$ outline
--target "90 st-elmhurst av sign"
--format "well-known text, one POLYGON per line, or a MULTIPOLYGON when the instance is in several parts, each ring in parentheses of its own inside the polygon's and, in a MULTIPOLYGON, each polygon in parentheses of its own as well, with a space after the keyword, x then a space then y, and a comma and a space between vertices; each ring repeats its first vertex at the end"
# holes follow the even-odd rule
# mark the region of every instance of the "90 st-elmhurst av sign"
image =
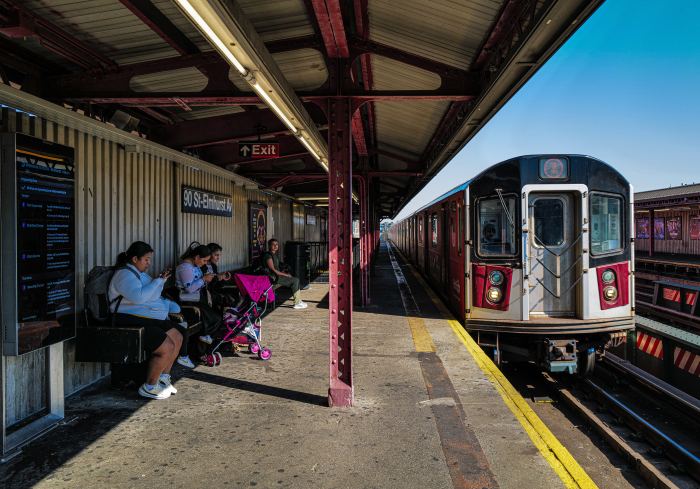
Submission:
POLYGON ((221 194, 182 185, 181 192, 181 212, 227 217, 232 217, 232 199, 230 195, 221 194))

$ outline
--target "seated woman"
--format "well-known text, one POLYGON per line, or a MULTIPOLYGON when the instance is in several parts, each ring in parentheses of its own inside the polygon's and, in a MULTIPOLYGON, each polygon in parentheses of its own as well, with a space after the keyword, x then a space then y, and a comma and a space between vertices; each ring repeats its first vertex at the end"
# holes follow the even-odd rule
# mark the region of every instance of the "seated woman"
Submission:
POLYGON ((234 305, 236 301, 230 294, 225 282, 231 280, 232 276, 230 272, 219 272, 218 267, 222 254, 222 247, 216 243, 209 243, 207 246, 211 252, 210 260, 201 268, 204 275, 213 274, 214 276, 207 286, 212 298, 212 304, 219 309, 234 305))
POLYGON ((211 256, 211 252, 208 247, 197 242, 193 242, 181 257, 182 261, 176 270, 176 280, 180 293, 180 302, 195 305, 201 312, 201 318, 204 334, 199 337, 200 341, 209 344, 213 342, 212 335, 220 328, 222 321, 222 314, 213 307, 210 295, 206 286, 214 279, 215 275, 210 273, 204 274, 201 268, 208 263, 211 256))
POLYGON ((113 274, 108 291, 111 312, 116 312, 115 323, 121 326, 136 326, 144 328, 143 339, 145 348, 150 354, 146 382, 137 390, 141 396, 154 399, 165 399, 178 391, 171 383, 170 371, 180 348, 183 338, 177 327, 178 323, 167 318, 170 313, 180 313, 179 305, 160 296, 165 283, 170 274, 170 270, 165 270, 155 279, 146 273, 150 266, 154 251, 151 246, 144 242, 138 241, 131 244, 127 250, 119 254, 116 265, 119 269, 113 274))
POLYGON ((287 272, 282 270, 282 266, 279 257, 279 243, 277 239, 273 238, 268 241, 268 251, 263 254, 262 259, 262 264, 274 284, 290 288, 293 294, 294 305, 294 309, 304 309, 308 307, 301 299, 299 290, 300 286, 299 279, 287 272))

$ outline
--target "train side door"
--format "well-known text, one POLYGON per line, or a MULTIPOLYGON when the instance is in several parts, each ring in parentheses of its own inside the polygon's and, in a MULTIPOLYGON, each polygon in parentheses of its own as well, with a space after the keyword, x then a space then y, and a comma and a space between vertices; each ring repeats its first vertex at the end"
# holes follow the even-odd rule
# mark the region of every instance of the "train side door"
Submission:
POLYGON ((580 195, 564 192, 531 192, 527 196, 529 237, 527 243, 529 295, 529 316, 572 317, 577 314, 577 285, 581 277, 582 237, 580 222, 580 195))

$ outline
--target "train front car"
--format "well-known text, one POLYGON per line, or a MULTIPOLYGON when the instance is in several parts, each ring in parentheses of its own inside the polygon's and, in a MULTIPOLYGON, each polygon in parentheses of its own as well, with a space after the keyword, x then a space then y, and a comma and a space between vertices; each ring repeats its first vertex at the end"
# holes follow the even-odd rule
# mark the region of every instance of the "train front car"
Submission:
POLYGON ((495 360, 512 356, 534 360, 551 372, 588 373, 593 367, 596 355, 612 344, 624 341, 626 330, 634 328, 633 307, 633 242, 631 238, 632 188, 625 178, 605 162, 589 157, 574 155, 538 155, 515 158, 493 166, 470 182, 465 195, 469 208, 466 241, 469 248, 466 265, 466 326, 482 345, 493 351, 495 360))

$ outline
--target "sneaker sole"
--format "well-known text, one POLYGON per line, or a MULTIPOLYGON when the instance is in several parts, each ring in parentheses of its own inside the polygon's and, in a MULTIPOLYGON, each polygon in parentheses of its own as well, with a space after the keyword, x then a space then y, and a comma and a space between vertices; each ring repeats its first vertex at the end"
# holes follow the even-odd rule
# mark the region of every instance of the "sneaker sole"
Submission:
POLYGON ((160 395, 148 393, 148 392, 141 388, 139 388, 138 393, 140 396, 151 399, 160 400, 164 400, 170 397, 171 394, 163 395, 165 394, 160 394, 160 395))

